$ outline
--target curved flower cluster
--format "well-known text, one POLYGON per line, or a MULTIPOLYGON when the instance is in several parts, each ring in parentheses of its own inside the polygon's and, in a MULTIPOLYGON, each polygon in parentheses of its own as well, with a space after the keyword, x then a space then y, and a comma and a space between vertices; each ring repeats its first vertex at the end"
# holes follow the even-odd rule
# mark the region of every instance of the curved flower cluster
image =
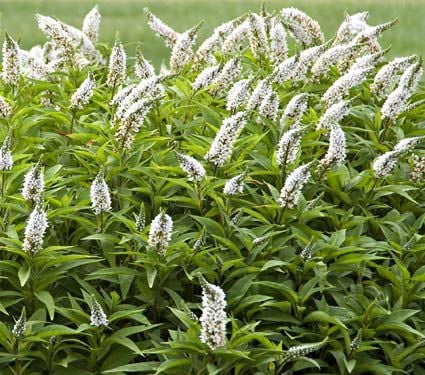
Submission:
POLYGON ((148 240, 148 244, 157 251, 159 255, 165 256, 168 247, 171 240, 173 227, 173 222, 171 217, 164 212, 160 212, 154 219, 151 224, 148 240))
POLYGON ((302 190, 305 184, 308 182, 311 177, 310 170, 311 164, 309 163, 298 167, 287 177, 284 185, 280 193, 280 196, 278 202, 281 207, 293 208, 297 205, 302 194, 302 190))
POLYGON ((301 138, 305 130, 299 127, 294 127, 283 134, 278 144, 278 149, 276 154, 276 158, 278 165, 285 167, 291 164, 296 160, 298 153, 300 149, 301 138))
POLYGON ((288 103, 281 118, 280 123, 282 127, 284 126, 286 121, 289 120, 291 121, 293 125, 298 125, 302 117, 307 109, 308 98, 308 94, 302 93, 293 97, 288 103))
POLYGON ((263 17, 255 13, 250 13, 248 18, 249 22, 249 30, 248 34, 250 47, 254 57, 258 58, 262 55, 267 54, 268 40, 267 38, 266 27, 263 17))
POLYGON ((202 314, 199 320, 201 324, 201 331, 200 340, 207 345, 212 350, 225 345, 226 341, 226 321, 227 319, 225 310, 226 306, 225 294, 221 288, 212 284, 207 283, 203 286, 202 293, 202 314))
POLYGON ((288 27, 290 32, 295 39, 299 41, 302 45, 307 46, 322 44, 324 41, 324 36, 318 23, 303 12, 295 8, 283 8, 280 14, 288 27))
POLYGON ((234 195, 243 193, 244 187, 244 182, 246 177, 246 173, 242 173, 226 181, 225 185, 223 189, 223 193, 226 195, 234 195))
POLYGON ((303 344, 290 347, 286 354, 286 359, 288 360, 292 360, 301 357, 305 356, 310 353, 311 353, 320 349, 322 345, 322 343, 314 343, 310 344, 303 344))
POLYGON ((227 160, 231 157, 235 141, 245 125, 246 121, 245 114, 244 112, 239 112, 234 115, 224 120, 220 129, 211 145, 210 149, 206 155, 205 154, 205 159, 217 166, 223 166, 227 160))
POLYGON ((235 83, 229 91, 227 98, 227 102, 226 107, 227 111, 236 110, 243 105, 244 105, 249 95, 249 90, 252 80, 250 79, 244 79, 235 83))
POLYGON ((168 47, 172 47, 176 42, 180 34, 175 31, 167 25, 157 17, 150 12, 148 8, 143 9, 148 17, 148 26, 155 32, 157 36, 162 37, 165 41, 165 42, 168 47))
POLYGON ((177 158, 180 164, 180 167, 188 174, 189 180, 190 181, 199 181, 205 176, 206 172, 203 166, 194 158, 190 156, 181 154, 180 153, 176 153, 177 158))
POLYGON ((173 46, 171 55, 170 60, 170 67, 173 72, 178 72, 186 66, 190 62, 194 59, 194 53, 192 48, 196 40, 197 35, 202 23, 200 23, 191 29, 186 31, 178 36, 176 41, 173 46))
POLYGON ((325 168, 328 168, 332 166, 338 166, 344 163, 346 156, 346 140, 345 135, 342 129, 339 125, 335 124, 331 126, 329 138, 330 139, 329 144, 328 150, 324 158, 319 161, 320 165, 325 168))
POLYGON ((278 63, 282 61, 287 58, 288 51, 288 47, 286 39, 286 32, 281 21, 279 17, 273 17, 270 22, 271 23, 270 30, 270 48, 274 62, 278 63))
POLYGON ((321 117, 316 127, 317 130, 325 129, 326 130, 330 129, 333 125, 338 123, 350 112, 349 101, 341 101, 336 103, 330 106, 321 117))
POLYGON ((111 209, 111 200, 109 191, 108 186, 104 178, 104 173, 102 169, 98 174, 94 180, 91 185, 90 192, 90 196, 93 210, 96 215, 98 215, 111 209))
POLYGON ((25 229, 25 236, 23 244, 23 250, 28 253, 35 254, 42 249, 44 235, 46 230, 48 226, 47 216, 45 212, 41 206, 41 202, 36 205, 30 216, 25 229))
POLYGON ((44 190, 44 179, 41 167, 41 163, 39 162, 24 176, 24 181, 22 193, 23 196, 26 200, 36 202, 40 201, 44 190))
POLYGON ((92 43, 96 43, 98 39, 99 33, 99 28, 101 19, 101 15, 99 12, 98 7, 97 5, 92 8, 92 9, 86 16, 84 19, 82 28, 82 32, 87 35, 87 36, 91 41, 92 43))
POLYGON ((92 73, 90 71, 87 77, 80 86, 74 93, 71 97, 70 101, 71 103, 71 108, 81 109, 88 104, 90 100, 93 95, 93 91, 95 87, 95 81, 92 73))
POLYGON ((13 161, 12 154, 10 149, 11 143, 11 135, 9 134, 5 139, 3 142, 2 146, 0 148, 0 171, 5 171, 10 170, 13 166, 13 161))

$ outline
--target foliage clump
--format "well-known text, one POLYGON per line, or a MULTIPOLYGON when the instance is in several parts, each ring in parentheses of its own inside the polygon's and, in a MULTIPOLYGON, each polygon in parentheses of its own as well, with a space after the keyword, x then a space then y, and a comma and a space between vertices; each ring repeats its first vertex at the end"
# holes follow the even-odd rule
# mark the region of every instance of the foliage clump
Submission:
POLYGON ((367 24, 368 12, 346 15, 334 38, 327 40, 317 22, 298 9, 252 12, 218 26, 206 41, 196 42, 202 22, 185 31, 175 31, 146 9, 148 24, 170 49, 170 61, 158 70, 151 65, 138 46, 132 59, 117 35, 113 47, 98 42, 101 16, 97 6, 88 13, 80 29, 47 16, 35 15, 40 29, 47 36, 46 44, 24 51, 9 33, 4 40, 0 89, 0 229, 0 331, 0 374, 233 374, 368 374, 425 373, 425 302, 424 176, 425 170, 423 93, 418 85, 422 74, 422 60, 415 55, 386 60, 378 37, 392 27, 395 21, 374 26, 367 24))

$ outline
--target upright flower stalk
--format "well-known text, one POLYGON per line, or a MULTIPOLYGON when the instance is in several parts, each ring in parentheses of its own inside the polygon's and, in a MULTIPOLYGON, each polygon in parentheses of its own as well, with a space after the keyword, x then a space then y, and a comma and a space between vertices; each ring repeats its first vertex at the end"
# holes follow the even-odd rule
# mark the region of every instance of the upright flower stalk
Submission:
POLYGON ((221 287, 208 283, 204 283, 202 290, 202 314, 199 320, 201 324, 201 331, 200 340, 208 346, 212 351, 219 347, 224 347, 226 343, 226 321, 227 319, 225 310, 226 306, 225 294, 221 287))
POLYGON ((109 61, 109 69, 106 82, 107 86, 111 88, 111 98, 114 96, 115 90, 124 80, 126 76, 126 53, 122 44, 119 39, 119 35, 117 32, 115 39, 115 43, 112 49, 109 61))
POLYGON ((104 227, 104 213, 111 210, 111 199, 108 186, 105 180, 104 175, 104 171, 100 170, 91 185, 90 192, 90 196, 93 210, 95 214, 99 216, 99 229, 101 233, 103 233, 104 227))
POLYGON ((172 236, 173 224, 172 218, 163 211, 155 217, 151 224, 149 233, 148 242, 149 246, 156 250, 159 255, 165 256, 172 236))

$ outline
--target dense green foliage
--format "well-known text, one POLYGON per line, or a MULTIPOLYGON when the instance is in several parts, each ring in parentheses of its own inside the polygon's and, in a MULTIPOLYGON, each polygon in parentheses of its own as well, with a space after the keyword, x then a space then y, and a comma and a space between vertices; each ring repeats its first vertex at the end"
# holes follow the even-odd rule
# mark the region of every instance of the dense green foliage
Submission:
MULTIPOLYGON (((204 159, 224 119, 234 114, 226 109, 227 90, 216 92, 214 85, 194 90, 191 85, 205 66, 188 64, 177 72, 165 72, 160 81, 164 90, 154 100, 130 148, 126 149, 116 133, 121 124, 113 119, 118 107, 109 103, 118 89, 140 81, 129 68, 125 81, 112 84, 108 65, 98 61, 78 69, 71 53, 60 68, 41 81, 20 75, 19 81, 0 84, 0 93, 12 107, 12 114, 1 119, 0 140, 10 135, 13 169, 1 171, 0 302, 0 374, 7 374, 224 374, 425 374, 425 326, 424 297, 425 277, 424 196, 423 183, 409 181, 414 160, 411 154, 424 155, 421 143, 398 156, 394 169, 381 178, 376 177, 371 163, 405 138, 425 135, 422 106, 400 114, 394 122, 381 121, 381 107, 385 101, 371 92, 371 83, 384 61, 368 73, 367 80, 348 91, 350 111, 339 124, 345 133, 347 148, 345 162, 336 166, 319 164, 329 150, 329 131, 315 128, 326 109, 322 96, 342 73, 335 66, 316 83, 308 79, 274 84, 281 114, 295 94, 308 93, 308 108, 300 122, 303 132, 300 149, 293 163, 280 167, 275 159, 279 138, 294 124, 262 117, 257 110, 246 111, 247 122, 236 142, 230 160, 218 167, 204 159), (222 287, 227 302, 226 345, 212 350, 200 340, 201 293, 206 282, 222 287), (294 208, 279 205, 280 190, 296 167, 310 163, 311 176, 294 208), (37 208, 46 210, 48 224, 41 251, 25 251, 24 239, 30 213, 37 208), (164 255, 148 244, 150 223, 163 209, 174 223, 171 241, 164 255), (44 193, 38 204, 22 197, 24 176, 38 161, 45 179, 44 193), (91 206, 90 187, 102 169, 111 195, 111 210, 96 215, 91 206), (91 72, 96 85, 90 101, 79 108, 70 105, 73 94, 91 72), (206 176, 192 182, 179 165, 179 155, 191 155, 205 167, 206 176), (245 172, 243 192, 233 195, 222 193, 227 180, 245 172), (108 326, 89 324, 96 300, 108 318, 108 326), (140 207, 144 209, 146 226, 141 225, 140 207)), ((252 87, 273 73, 276 65, 266 56, 255 57, 245 41, 243 48, 231 54, 241 57, 242 72, 231 79, 253 78, 252 87)), ((215 54, 222 67, 230 58, 219 51, 215 54)), ((98 49, 107 60, 112 50, 101 44, 98 49)), ((410 102, 425 98, 422 93, 415 93, 410 102)), ((291 56, 301 46, 292 45, 291 56)))

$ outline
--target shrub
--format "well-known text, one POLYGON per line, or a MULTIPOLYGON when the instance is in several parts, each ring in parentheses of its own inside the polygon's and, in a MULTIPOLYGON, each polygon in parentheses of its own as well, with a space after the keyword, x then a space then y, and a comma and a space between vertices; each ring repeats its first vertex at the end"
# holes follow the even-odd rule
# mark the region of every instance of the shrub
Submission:
POLYGON ((100 15, 96 7, 86 16, 82 31, 53 18, 36 15, 38 25, 49 41, 24 52, 8 33, 4 41, 0 105, 2 145, 0 149, 1 186, 0 334, 2 374, 284 374, 300 373, 361 374, 425 373, 424 312, 425 260, 423 186, 425 172, 423 94, 417 92, 423 61, 414 55, 386 62, 377 38, 395 23, 368 26, 366 12, 346 16, 333 39, 326 41, 317 22, 295 8, 247 14, 218 26, 210 37, 195 48, 199 24, 184 32, 174 31, 146 9, 149 25, 171 49, 170 63, 159 71, 146 60, 140 48, 128 59, 118 34, 113 49, 97 42, 100 15))

